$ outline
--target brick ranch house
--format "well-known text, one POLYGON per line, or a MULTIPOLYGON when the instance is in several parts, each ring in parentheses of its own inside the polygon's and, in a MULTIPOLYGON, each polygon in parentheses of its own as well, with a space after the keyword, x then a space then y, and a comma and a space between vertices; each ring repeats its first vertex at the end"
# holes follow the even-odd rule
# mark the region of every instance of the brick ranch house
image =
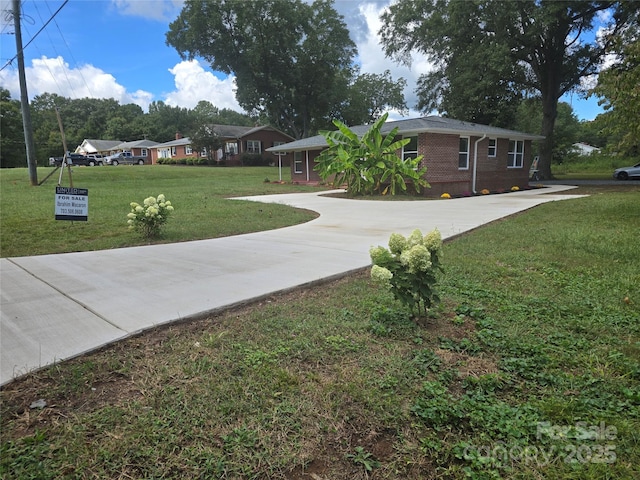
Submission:
MULTIPOLYGON (((213 125, 214 130, 223 142, 223 146, 216 154, 217 160, 229 166, 242 165, 242 160, 245 155, 261 156, 267 159, 272 159, 272 163, 278 165, 278 153, 266 153, 268 148, 276 147, 293 141, 292 137, 270 126, 262 126, 250 127, 227 125, 213 125)), ((151 160, 153 164, 158 163, 158 158, 173 158, 177 159, 199 157, 207 157, 207 151, 197 152, 191 148, 191 141, 188 137, 184 137, 177 132, 175 140, 155 145, 151 150, 151 160)), ((289 165, 292 155, 283 153, 280 157, 283 165, 289 165)))
MULTIPOLYGON (((404 158, 414 158, 419 155, 423 155, 422 165, 427 167, 425 178, 431 185, 431 189, 425 189, 424 194, 430 196, 438 196, 445 192, 454 195, 481 192, 484 188, 491 191, 508 190, 515 186, 526 188, 529 182, 529 169, 531 165, 532 142, 543 140, 542 136, 435 116, 385 122, 382 128, 382 134, 390 132, 393 128, 398 127, 398 137, 411 139, 399 154, 404 158)), ((291 170, 292 181, 303 183, 317 183, 321 180, 314 168, 315 158, 328 146, 322 134, 279 146, 276 150, 294 155, 291 170)), ((369 128, 369 124, 350 128, 361 137, 369 128)), ((273 147, 266 151, 276 151, 273 147)))

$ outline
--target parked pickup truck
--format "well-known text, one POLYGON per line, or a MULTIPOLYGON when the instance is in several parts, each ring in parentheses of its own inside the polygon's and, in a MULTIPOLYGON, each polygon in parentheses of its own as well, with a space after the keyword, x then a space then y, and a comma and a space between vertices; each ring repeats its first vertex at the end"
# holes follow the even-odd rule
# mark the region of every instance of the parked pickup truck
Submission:
MULTIPOLYGON (((78 165, 91 166, 102 165, 102 160, 99 156, 93 155, 86 156, 81 154, 73 153, 67 153, 67 159, 70 165, 78 165)), ((49 166, 61 166, 64 157, 49 157, 49 166)))
POLYGON ((133 164, 141 165, 145 165, 145 157, 132 155, 131 152, 120 152, 106 157, 104 160, 106 164, 115 166, 121 164, 126 164, 135 165, 133 164))

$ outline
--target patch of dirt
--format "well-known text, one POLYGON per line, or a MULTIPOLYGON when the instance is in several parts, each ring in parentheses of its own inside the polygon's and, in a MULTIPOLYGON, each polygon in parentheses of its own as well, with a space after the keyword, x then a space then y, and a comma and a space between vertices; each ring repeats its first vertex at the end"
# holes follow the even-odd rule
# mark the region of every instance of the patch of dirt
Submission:
POLYGON ((463 379, 467 377, 477 377, 488 374, 497 374, 499 371, 497 361, 493 358, 482 356, 473 356, 462 353, 437 348, 433 351, 442 360, 445 365, 456 368, 459 373, 459 378, 463 379))

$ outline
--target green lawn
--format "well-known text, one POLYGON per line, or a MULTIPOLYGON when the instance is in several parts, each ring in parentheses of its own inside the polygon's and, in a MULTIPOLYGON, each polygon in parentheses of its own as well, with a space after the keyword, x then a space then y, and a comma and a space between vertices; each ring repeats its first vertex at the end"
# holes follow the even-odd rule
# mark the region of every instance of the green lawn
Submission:
POLYGON ((311 290, 300 290, 197 321, 167 326, 22 378, 2 388, 0 474, 2 478, 74 478, 357 479, 627 479, 640 478, 640 278, 638 190, 607 192, 600 187, 597 194, 574 200, 549 203, 460 237, 444 245, 445 274, 441 283, 442 304, 418 325, 363 273, 311 290), (47 401, 45 408, 29 407, 38 398, 47 401))
MULTIPOLYGON (((117 248, 144 244, 149 242, 128 229, 126 215, 130 212, 129 202, 141 202, 147 197, 162 194, 174 204, 175 211, 163 230, 163 236, 155 242, 175 242, 219 237, 272 229, 304 222, 314 218, 315 214, 280 205, 228 200, 226 197, 279 193, 318 191, 319 187, 291 185, 289 169, 283 169, 283 180, 289 180, 287 184, 278 184, 279 174, 277 167, 202 168, 153 165, 155 166, 77 167, 73 169, 73 187, 89 189, 89 218, 87 222, 56 221, 54 213, 55 188, 59 178, 59 170, 40 186, 30 187, 27 169, 0 169, 1 214, 0 225, 0 256, 5 257, 117 248)), ((38 168, 38 178, 41 182, 54 168, 38 168)), ((68 174, 66 170, 63 174, 61 186, 70 186, 68 174)))

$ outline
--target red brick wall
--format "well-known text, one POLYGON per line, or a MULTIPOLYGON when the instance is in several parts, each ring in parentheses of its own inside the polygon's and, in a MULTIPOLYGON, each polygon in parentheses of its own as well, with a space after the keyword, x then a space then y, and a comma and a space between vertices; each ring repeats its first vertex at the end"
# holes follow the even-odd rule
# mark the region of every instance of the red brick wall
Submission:
MULTIPOLYGON (((239 154, 241 155, 247 151, 247 141, 261 141, 261 154, 263 158, 267 159, 275 165, 278 165, 278 155, 265 151, 266 149, 274 146, 274 142, 278 141, 288 143, 292 141, 291 138, 279 132, 268 130, 259 130, 241 139, 239 154)), ((293 158, 293 153, 286 153, 288 154, 281 155, 282 165, 285 166, 289 166, 293 158)))
MULTIPOLYGON (((426 179, 431 184, 431 188, 424 191, 426 196, 438 196, 445 192, 454 195, 459 195, 473 192, 473 173, 476 142, 481 136, 471 136, 469 143, 469 169, 458 169, 459 135, 422 134, 419 138, 419 153, 424 155, 423 163, 427 168, 426 179)), ((507 168, 509 140, 505 138, 497 138, 497 146, 496 157, 488 157, 489 138, 485 138, 478 143, 475 191, 480 193, 484 188, 491 191, 510 190, 514 185, 522 189, 528 186, 528 174, 531 163, 531 141, 525 141, 523 168, 507 168)))
POLYGON ((517 186, 522 189, 528 186, 529 178, 529 168, 531 164, 531 159, 532 141, 524 141, 524 155, 523 166, 520 168, 507 168, 508 158, 509 140, 505 138, 501 138, 497 140, 497 150, 495 158, 490 158, 487 153, 488 139, 481 141, 478 147, 478 159, 476 185, 476 191, 479 192, 484 189, 492 191, 505 190, 510 190, 513 186, 517 186))
MULTIPOLYGON (((471 191, 471 169, 458 169, 458 162, 460 139, 460 135, 447 135, 430 133, 420 134, 418 141, 418 152, 424 156, 421 164, 427 168, 425 177, 431 185, 431 189, 425 189, 424 194, 428 196, 439 195, 446 192, 452 195, 461 194, 471 191)), ((473 138, 470 138, 470 156, 469 167, 472 163, 473 138)))
POLYGON ((301 173, 295 173, 294 156, 293 152, 290 154, 291 162, 291 172, 292 182, 305 183, 312 183, 317 184, 323 182, 318 173, 318 172, 314 170, 316 164, 315 159, 322 151, 310 151, 308 152, 301 152, 302 156, 301 173), (307 154, 308 156, 309 160, 308 171, 307 169, 307 154))
MULTIPOLYGON (((468 169, 459 169, 458 164, 460 140, 460 135, 425 133, 418 137, 418 153, 424 156, 421 165, 428 167, 425 177, 432 187, 422 191, 425 196, 439 196, 445 192, 451 195, 471 194, 473 189, 473 176, 475 145, 480 136, 472 136, 469 140, 469 162, 468 169)), ((505 138, 498 139, 496 157, 488 157, 488 148, 489 142, 488 138, 479 142, 477 154, 476 191, 478 193, 485 189, 492 191, 509 190, 515 185, 522 189, 528 186, 528 174, 531 163, 531 141, 525 141, 523 168, 507 168, 509 140, 505 138)), ((307 152, 303 152, 302 173, 294 173, 293 154, 291 154, 291 163, 292 181, 297 182, 321 182, 320 176, 313 169, 314 164, 313 160, 321 152, 313 150, 310 155, 309 179, 307 181, 306 158, 307 152)))

